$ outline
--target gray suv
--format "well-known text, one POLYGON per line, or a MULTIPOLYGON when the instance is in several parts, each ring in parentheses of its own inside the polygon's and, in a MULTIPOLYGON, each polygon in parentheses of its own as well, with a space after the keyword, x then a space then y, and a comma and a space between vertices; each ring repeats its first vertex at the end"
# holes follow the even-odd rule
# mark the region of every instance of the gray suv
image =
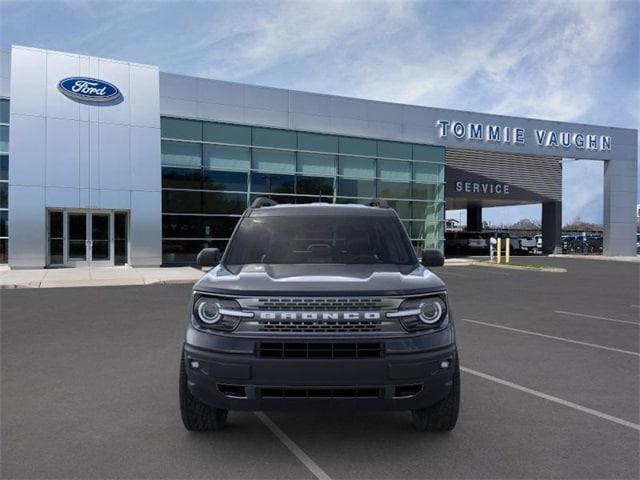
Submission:
POLYGON ((269 199, 259 198, 243 214, 221 259, 218 249, 204 249, 198 256, 199 265, 214 267, 195 284, 180 367, 179 392, 183 425, 190 431, 219 430, 225 425, 228 411, 289 410, 306 408, 411 411, 414 428, 421 431, 451 431, 457 422, 460 394, 459 362, 451 313, 444 283, 426 267, 443 265, 444 259, 438 250, 423 250, 420 262, 396 213, 383 201, 375 200, 366 205, 277 205, 269 199))

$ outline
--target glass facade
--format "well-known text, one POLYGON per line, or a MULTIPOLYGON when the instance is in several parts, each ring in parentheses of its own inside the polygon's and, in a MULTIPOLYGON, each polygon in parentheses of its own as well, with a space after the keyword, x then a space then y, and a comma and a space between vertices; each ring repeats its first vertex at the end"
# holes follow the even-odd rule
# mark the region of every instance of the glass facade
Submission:
POLYGON ((265 128, 162 117, 161 122, 162 150, 162 234, 163 264, 193 263, 199 250, 209 246, 224 249, 239 217, 254 198, 267 196, 279 203, 364 203, 373 198, 384 198, 398 213, 415 246, 419 248, 430 247, 444 249, 444 148, 432 146, 265 128))
POLYGON ((8 183, 9 165, 9 99, 0 99, 0 264, 4 264, 8 262, 8 199, 9 187, 8 183))

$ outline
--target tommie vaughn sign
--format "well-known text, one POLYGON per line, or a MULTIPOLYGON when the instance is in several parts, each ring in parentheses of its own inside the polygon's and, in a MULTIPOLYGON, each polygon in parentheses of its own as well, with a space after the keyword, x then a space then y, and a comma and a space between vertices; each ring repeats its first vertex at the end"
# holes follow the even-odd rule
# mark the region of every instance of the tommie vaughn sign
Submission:
POLYGON ((120 90, 114 85, 108 82, 94 78, 84 77, 71 77, 60 80, 58 84, 58 88, 64 95, 75 99, 93 102, 108 102, 118 99, 121 95, 120 90))
MULTIPOLYGON (((437 120, 436 125, 440 138, 446 138, 450 135, 460 140, 480 142, 514 144, 526 144, 526 132, 525 128, 497 125, 487 125, 479 123, 464 123, 459 121, 437 120)), ((609 136, 538 129, 534 129, 534 140, 538 146, 545 148, 568 148, 572 147, 594 151, 611 151, 612 138, 609 136)))

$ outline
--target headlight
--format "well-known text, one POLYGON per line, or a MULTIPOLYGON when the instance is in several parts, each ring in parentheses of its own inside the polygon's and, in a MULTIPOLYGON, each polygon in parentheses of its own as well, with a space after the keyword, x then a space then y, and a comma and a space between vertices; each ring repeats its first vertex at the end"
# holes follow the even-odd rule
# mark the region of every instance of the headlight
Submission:
POLYGON ((419 308, 420 310, 419 317, 422 322, 426 324, 431 325, 438 323, 442 318, 443 314, 446 309, 446 307, 440 298, 436 297, 426 299, 421 303, 419 308))
POLYGON ((203 328, 228 331, 234 330, 238 325, 242 318, 253 318, 253 312, 245 312, 241 310, 239 305, 234 299, 221 298, 203 295, 199 293, 194 293, 193 318, 195 325, 203 328))
POLYGON ((196 310, 199 320, 204 323, 208 325, 217 323, 221 319, 220 310, 220 305, 214 301, 205 297, 200 299, 196 304, 196 310))
POLYGON ((387 318, 397 318, 405 329, 409 331, 423 330, 434 328, 441 326, 447 317, 447 311, 446 294, 440 294, 427 297, 406 299, 401 305, 397 312, 390 312, 386 314, 387 318))

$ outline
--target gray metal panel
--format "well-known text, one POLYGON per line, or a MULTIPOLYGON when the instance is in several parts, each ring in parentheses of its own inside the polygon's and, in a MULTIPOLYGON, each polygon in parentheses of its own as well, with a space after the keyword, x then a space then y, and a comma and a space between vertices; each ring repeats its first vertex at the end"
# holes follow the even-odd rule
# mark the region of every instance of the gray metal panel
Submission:
POLYGON ((12 83, 17 85, 11 103, 10 217, 11 221, 9 262, 13 267, 43 266, 45 262, 45 213, 47 207, 78 208, 131 209, 131 231, 130 248, 133 265, 138 258, 146 265, 161 264, 160 230, 161 226, 160 213, 161 205, 159 84, 157 67, 22 47, 12 47, 12 83), (122 100, 110 104, 79 103, 58 92, 57 84, 64 77, 82 75, 100 78, 115 84, 122 92, 122 100), (26 200, 26 192, 34 193, 34 201, 26 200), (38 189, 23 189, 22 184, 35 185, 38 189))
MULTIPOLYGON (((511 197, 520 200, 529 200, 533 203, 552 200, 562 201, 562 168, 560 158, 551 156, 530 156, 456 149, 445 149, 447 197, 464 197, 473 198, 478 196, 455 191, 455 182, 459 180, 470 180, 506 183, 512 187, 511 197)), ((492 195, 484 195, 487 199, 496 198, 492 195)), ((504 195, 501 200, 509 200, 504 195)))
POLYGON ((26 267, 39 268, 44 267, 46 252, 45 193, 45 188, 41 186, 27 186, 11 185, 9 191, 9 222, 10 226, 9 249, 9 262, 12 267, 26 267))

